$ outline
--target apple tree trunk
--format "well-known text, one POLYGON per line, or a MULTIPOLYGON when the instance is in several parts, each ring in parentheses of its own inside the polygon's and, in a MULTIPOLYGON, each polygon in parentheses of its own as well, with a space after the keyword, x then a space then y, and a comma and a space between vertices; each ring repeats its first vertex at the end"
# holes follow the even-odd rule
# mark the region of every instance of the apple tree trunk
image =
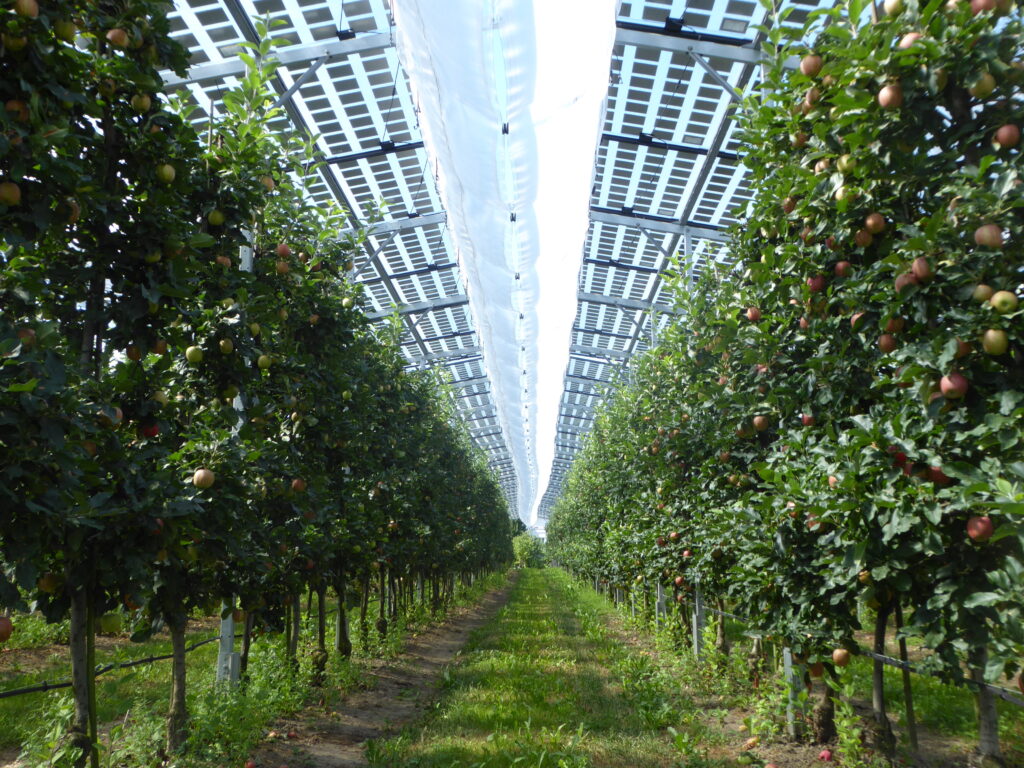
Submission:
POLYGON ((92 735, 92 709, 94 678, 94 667, 89 665, 89 622, 90 616, 88 595, 84 587, 71 591, 70 610, 70 636, 69 641, 72 672, 72 689, 74 704, 74 713, 68 737, 72 746, 81 751, 74 761, 75 768, 82 768, 95 759, 95 741, 92 735))
POLYGON ((240 659, 240 674, 244 675, 246 673, 251 645, 254 617, 252 611, 247 611, 245 617, 242 642, 242 647, 240 659))
POLYGON ((352 645, 349 633, 349 627, 347 605, 347 579, 344 569, 339 569, 335 586, 338 598, 338 609, 335 630, 335 650, 342 658, 351 658, 352 645))
POLYGON ((378 612, 378 617, 376 623, 376 628, 380 639, 383 640, 387 638, 388 622, 386 617, 387 597, 387 580, 385 568, 379 569, 378 586, 379 593, 378 612))
MULTIPOLYGON (((1002 757, 999 744, 998 721, 998 712, 996 706, 996 698, 989 689, 981 685, 976 692, 976 703, 978 715, 979 733, 979 744, 978 749, 981 756, 1002 765, 1002 757)), ((987 648, 981 647, 973 650, 970 655, 970 676, 973 681, 984 684, 984 671, 988 657, 987 648)))
POLYGON ((168 629, 170 634, 172 649, 172 667, 170 704, 167 718, 166 747, 168 754, 172 754, 180 750, 187 738, 187 725, 188 717, 186 699, 186 654, 185 647, 187 620, 182 616, 175 616, 168 621, 168 629))
POLYGON ((296 593, 291 604, 292 622, 291 624, 292 632, 289 638, 289 657, 296 668, 298 664, 297 656, 302 623, 301 602, 301 594, 296 593))
POLYGON ((370 595, 370 573, 368 572, 363 575, 362 582, 360 610, 360 637, 364 651, 368 644, 369 635, 368 620, 368 611, 370 595))
MULTIPOLYGON (((884 663, 874 658, 872 680, 873 738, 875 749, 886 755, 892 755, 895 748, 895 740, 887 714, 884 687, 884 663)), ((875 654, 884 655, 889 613, 892 603, 887 599, 879 605, 875 621, 873 650, 875 654)))
MULTIPOLYGON (((820 744, 828 744, 833 742, 837 735, 835 723, 835 706, 832 687, 822 681, 822 691, 820 701, 814 706, 813 717, 813 724, 816 742, 820 744)), ((828 664, 824 666, 834 683, 839 679, 835 671, 833 665, 828 664)))

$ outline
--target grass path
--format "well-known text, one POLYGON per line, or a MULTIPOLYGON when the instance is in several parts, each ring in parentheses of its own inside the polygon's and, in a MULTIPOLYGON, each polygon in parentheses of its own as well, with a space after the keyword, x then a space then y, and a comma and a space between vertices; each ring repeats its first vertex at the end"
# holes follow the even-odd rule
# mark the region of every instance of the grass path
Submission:
POLYGON ((659 676, 647 657, 630 650, 608 626, 612 611, 595 593, 575 586, 561 570, 524 570, 506 606, 468 642, 463 661, 446 671, 444 695, 424 723, 391 740, 369 744, 367 754, 372 766, 493 768, 519 766, 563 768, 606 767, 638 768, 682 765, 666 726, 686 720, 669 693, 669 681, 659 676))

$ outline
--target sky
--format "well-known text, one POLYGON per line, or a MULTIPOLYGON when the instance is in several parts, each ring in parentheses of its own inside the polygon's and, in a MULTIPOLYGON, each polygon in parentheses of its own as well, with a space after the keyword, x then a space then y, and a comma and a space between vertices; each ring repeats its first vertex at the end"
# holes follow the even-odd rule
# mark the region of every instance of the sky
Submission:
POLYGON ((418 106, 427 153, 436 161, 440 194, 448 212, 449 227, 481 342, 502 429, 515 461, 519 484, 519 516, 532 525, 551 470, 557 419, 576 308, 577 283, 588 224, 589 197, 608 81, 615 30, 615 0, 394 0, 398 50, 418 106))

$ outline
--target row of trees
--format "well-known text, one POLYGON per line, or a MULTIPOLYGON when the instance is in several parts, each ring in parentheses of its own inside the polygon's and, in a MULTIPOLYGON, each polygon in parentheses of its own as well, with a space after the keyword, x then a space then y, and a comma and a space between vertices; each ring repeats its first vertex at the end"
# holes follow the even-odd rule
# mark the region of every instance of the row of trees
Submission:
MULTIPOLYGON (((1015 3, 886 0, 886 13, 853 0, 834 10, 814 12, 804 29, 788 29, 777 18, 767 32, 775 57, 765 71, 764 92, 748 94, 739 118, 754 199, 730 245, 734 267, 694 285, 674 280, 682 316, 605 404, 548 526, 551 555, 581 573, 624 586, 636 580, 661 580, 683 599, 695 584, 753 619, 752 631, 787 643, 807 664, 845 662, 860 626, 858 604, 873 608, 874 651, 882 651, 890 618, 908 611, 903 632, 933 651, 923 666, 961 680, 965 664, 974 680, 1004 681, 1020 670, 1024 643, 1024 339, 1019 302, 1024 261, 1024 168, 1019 145, 1022 105, 1021 16, 1015 3), (798 69, 785 69, 784 58, 802 54, 798 69)), ((980 690, 981 753, 999 756, 997 717, 992 694, 980 690)), ((886 752, 893 746, 882 693, 882 665, 874 664, 874 741, 886 752)))
POLYGON ((319 173, 309 138, 270 132, 266 125, 278 116, 267 84, 275 66, 269 40, 246 51, 250 69, 237 89, 224 93, 220 116, 198 128, 186 103, 161 96, 161 70, 185 71, 186 52, 169 37, 168 3, 152 0, 45 3, 20 0, 1 9, 0 104, 0 440, 0 606, 39 610, 54 620, 70 615, 76 745, 96 765, 94 637, 98 616, 117 606, 146 611, 153 629, 169 627, 175 653, 168 748, 179 748, 186 731, 184 644, 186 618, 195 607, 234 597, 253 620, 277 627, 302 590, 336 589, 344 604, 346 580, 413 576, 449 583, 452 575, 493 568, 511 561, 511 529, 500 487, 456 418, 453 401, 435 374, 406 372, 398 343, 400 325, 374 330, 359 307, 359 289, 344 278, 361 244, 342 232, 342 211, 312 202, 306 184, 319 173))

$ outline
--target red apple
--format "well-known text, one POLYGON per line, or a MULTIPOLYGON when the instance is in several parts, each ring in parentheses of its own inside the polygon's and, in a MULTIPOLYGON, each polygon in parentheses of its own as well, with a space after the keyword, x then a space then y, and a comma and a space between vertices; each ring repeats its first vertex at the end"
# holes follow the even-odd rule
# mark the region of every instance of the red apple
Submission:
POLYGON ((930 263, 926 257, 917 257, 912 263, 911 268, 911 272, 919 282, 926 282, 930 280, 934 274, 930 263))
POLYGON ((816 275, 807 278, 806 283, 811 293, 817 293, 823 291, 826 286, 826 280, 824 276, 820 275, 816 275))
POLYGON ((291 249, 286 243, 280 243, 276 246, 275 251, 276 255, 280 258, 288 258, 291 254, 291 249))
POLYGON ((906 272, 897 276, 894 282, 894 287, 898 295, 910 286, 919 284, 918 279, 913 272, 906 272))
POLYGON ((878 347, 883 353, 888 354, 892 352, 897 348, 898 344, 896 337, 888 333, 884 333, 878 337, 878 347))
POLYGON ((692 551, 688 549, 685 549, 682 554, 683 559, 684 558, 691 558, 693 555, 692 551))
POLYGON ((974 240, 977 245, 993 249, 1000 249, 1003 245, 1003 234, 1000 226, 992 223, 987 223, 978 227, 974 233, 974 240))
POLYGON ((884 109, 895 109, 901 107, 903 103, 903 94, 901 85, 898 82, 885 85, 879 92, 877 96, 877 100, 880 106, 884 109))
POLYGON ((974 350, 971 344, 957 338, 957 349, 955 355, 955 359, 960 359, 970 354, 974 350))
POLYGON ((0 643, 4 643, 11 637, 14 628, 11 619, 7 616, 0 616, 0 643))
POLYGON ((682 587, 685 582, 684 577, 680 575, 675 577, 674 581, 675 587, 682 587))
POLYGON ((129 43, 129 37, 126 31, 120 28, 112 28, 106 34, 106 40, 114 47, 123 49, 128 47, 129 43))
POLYGON ((755 430, 762 432, 768 429, 771 424, 770 420, 767 416, 761 415, 753 417, 753 425, 755 430))
POLYGON ((917 41, 924 36, 919 32, 911 32, 904 35, 900 40, 898 44, 898 48, 903 49, 907 49, 913 46, 917 41))
POLYGON ((301 493, 306 491, 307 485, 305 481, 301 478, 294 478, 291 483, 291 490, 296 493, 301 493))
POLYGON ((863 312, 856 312, 851 318, 851 328, 854 330, 859 330, 867 313, 863 312))
POLYGON ((942 471, 941 467, 935 466, 930 466, 927 475, 929 481, 936 485, 945 486, 953 480, 942 471))
POLYGON ((833 663, 838 667, 845 667, 849 664, 851 656, 849 651, 844 648, 838 648, 833 651, 832 656, 833 663))
POLYGON ((783 200, 782 206, 784 213, 788 214, 792 213, 796 206, 796 199, 792 197, 788 197, 783 200))
POLYGON ((1004 149, 1016 147, 1020 143, 1021 133, 1020 128, 1014 124, 1007 124, 1000 127, 995 133, 993 139, 993 143, 1004 149))
POLYGON ((830 762, 832 759, 832 751, 826 748, 820 751, 818 757, 820 761, 830 762))
POLYGON ((968 519, 966 526, 967 535, 974 541, 979 542, 985 542, 994 534, 994 526, 990 518, 987 516, 973 516, 968 519))
POLYGON ((144 436, 148 438, 154 438, 158 436, 160 432, 160 428, 159 425, 154 423, 146 426, 142 427, 141 431, 144 436))
POLYGON ((746 314, 748 320, 755 323, 761 321, 762 313, 758 307, 748 307, 746 314))
POLYGON ((883 330, 887 333, 891 333, 893 334, 901 332, 904 328, 905 322, 904 318, 898 316, 889 318, 886 323, 883 330))
POLYGON ((943 377, 940 381, 940 389, 942 396, 948 399, 959 399, 964 397, 969 388, 969 383, 967 379, 958 372, 954 371, 948 375, 943 377))
POLYGON ((854 236, 854 241, 857 246, 863 248, 869 247, 873 242, 873 236, 867 229, 861 229, 856 232, 854 236))
POLYGON ((877 212, 872 212, 865 217, 864 226, 867 231, 872 234, 879 234, 886 229, 887 223, 883 215, 877 212))
POLYGON ((908 456, 896 446, 891 445, 886 449, 891 455, 895 466, 903 467, 907 462, 908 456))
POLYGON ((821 56, 814 54, 810 54, 802 57, 800 64, 800 69, 803 74, 808 77, 816 77, 822 69, 823 64, 823 60, 821 56))
POLYGON ((838 277, 848 277, 852 272, 852 264, 848 261, 844 260, 836 263, 834 269, 835 275, 838 277))
POLYGON ((801 416, 801 421, 804 427, 810 427, 816 425, 816 419, 814 415, 809 413, 803 413, 801 416))

